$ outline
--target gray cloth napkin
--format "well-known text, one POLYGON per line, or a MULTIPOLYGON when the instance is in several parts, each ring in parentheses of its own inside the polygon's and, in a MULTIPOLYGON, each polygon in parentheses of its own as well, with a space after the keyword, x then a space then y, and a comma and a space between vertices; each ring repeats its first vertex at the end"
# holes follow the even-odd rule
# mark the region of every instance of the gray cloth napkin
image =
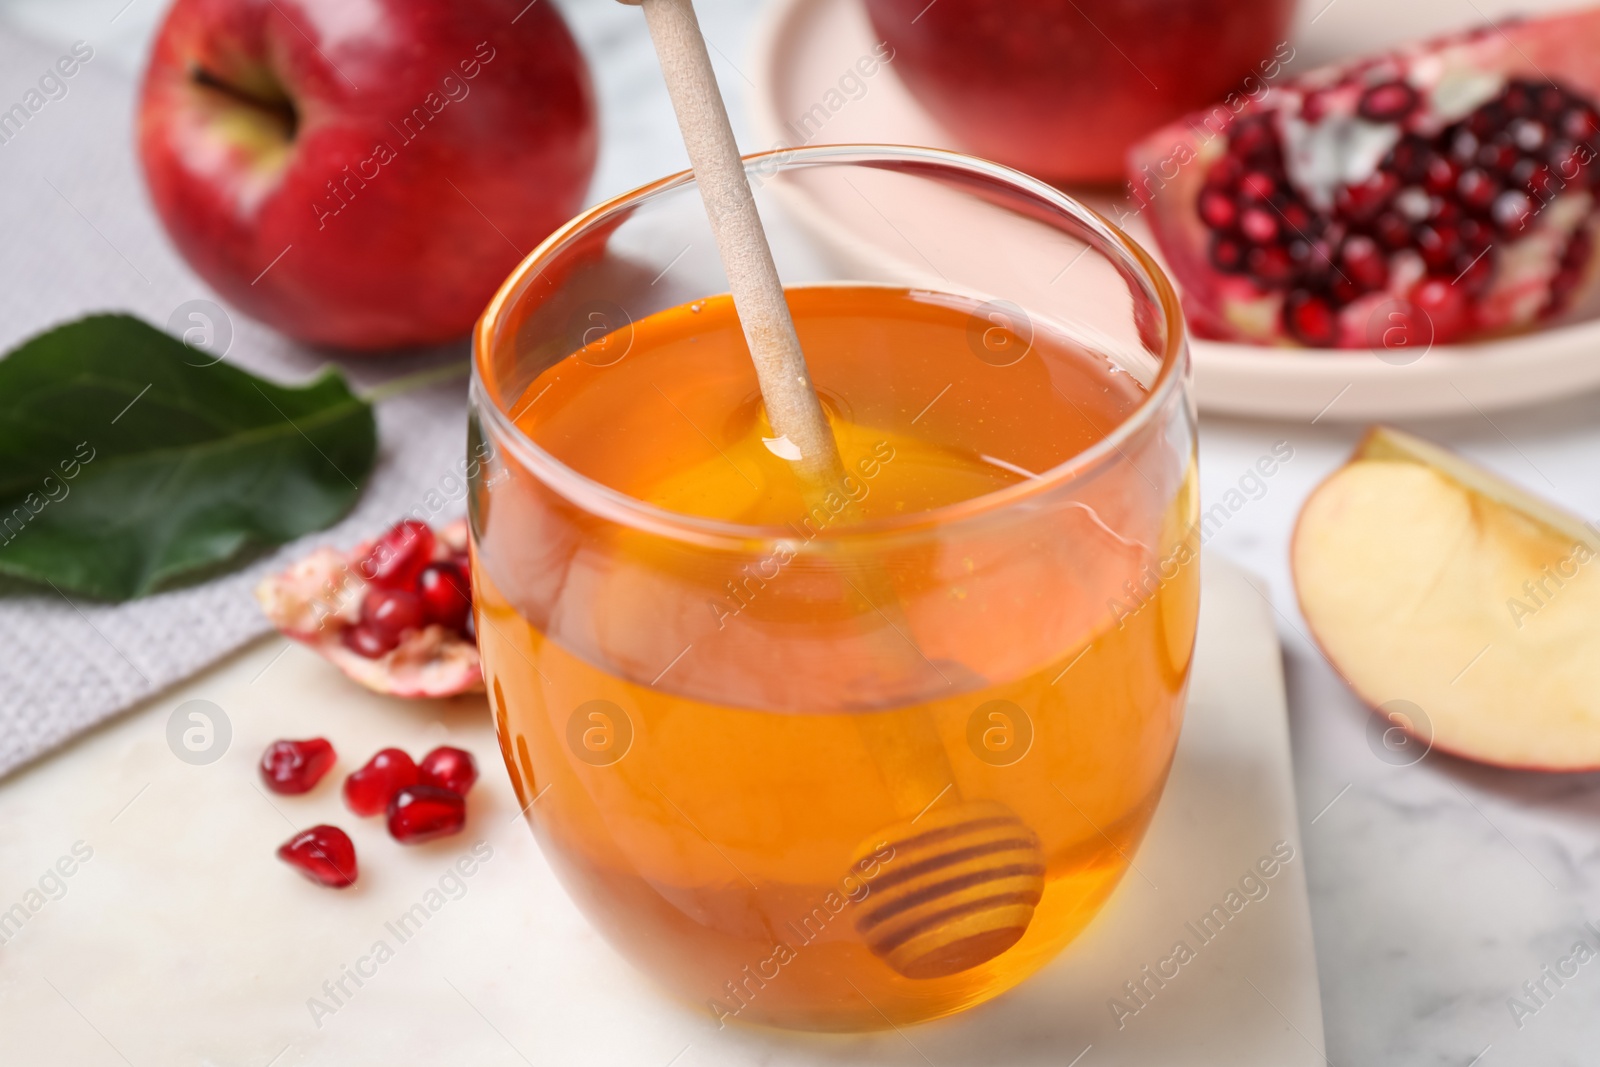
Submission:
MULTIPOLYGON (((0 776, 215 661, 270 630, 251 595, 258 579, 321 542, 345 546, 377 533, 414 508, 443 522, 464 510, 457 474, 465 452, 465 378, 456 379, 379 404, 380 455, 376 471, 354 511, 344 521, 219 580, 117 606, 7 588, 0 597, 0 776)), ((68 50, 0 33, 0 347, 8 348, 45 329, 96 310, 125 310, 163 327, 188 300, 222 301, 186 267, 166 238, 146 198, 133 149, 136 84, 103 56, 93 56, 70 77, 47 83, 51 95, 24 121, 4 122, 4 110, 26 99, 68 50)), ((228 360, 277 381, 296 382, 312 376, 331 357, 294 344, 234 311, 228 360)), ((468 355, 465 342, 434 351, 375 361, 348 360, 343 369, 361 391, 403 374, 462 360, 468 355)))

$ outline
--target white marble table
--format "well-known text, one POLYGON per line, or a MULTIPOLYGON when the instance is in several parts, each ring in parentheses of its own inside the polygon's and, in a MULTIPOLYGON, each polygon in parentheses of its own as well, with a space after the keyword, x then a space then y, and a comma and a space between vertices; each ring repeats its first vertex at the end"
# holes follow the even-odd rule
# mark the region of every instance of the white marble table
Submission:
MULTIPOLYGON (((1336 1066, 1593 1065, 1600 1036, 1600 968, 1584 967, 1518 1027, 1506 1002, 1557 961, 1600 915, 1600 776, 1544 777, 1479 767, 1434 754, 1406 768, 1384 762, 1367 742, 1368 717, 1305 638, 1287 572, 1287 537, 1302 499, 1351 449, 1358 427, 1207 419, 1202 426, 1202 491, 1217 500, 1278 440, 1291 443, 1295 456, 1207 544, 1268 578, 1274 592, 1286 660, 1298 794, 1322 989, 1329 1063, 1336 1066)), ((562 4, 597 68, 605 142, 593 196, 613 194, 686 164, 637 14, 607 0, 570 0, 562 4)), ((1589 517, 1600 516, 1600 395, 1589 395, 1518 413, 1407 425, 1589 517)), ((160 17, 160 0, 10 0, 8 0, 0 19, 51 40, 87 39, 114 61, 136 70, 148 35, 160 17)), ((1302 12, 1299 36, 1310 56, 1333 54, 1355 43, 1406 36, 1418 5, 1399 7, 1383 25, 1367 24, 1338 4, 1315 0, 1302 12)), ((742 59, 760 0, 698 0, 719 73, 734 99, 734 123, 741 125, 742 59)), ((1435 0, 1465 26, 1513 5, 1482 0, 1435 0)), ((6 886, 25 881, 7 856, 6 886)))

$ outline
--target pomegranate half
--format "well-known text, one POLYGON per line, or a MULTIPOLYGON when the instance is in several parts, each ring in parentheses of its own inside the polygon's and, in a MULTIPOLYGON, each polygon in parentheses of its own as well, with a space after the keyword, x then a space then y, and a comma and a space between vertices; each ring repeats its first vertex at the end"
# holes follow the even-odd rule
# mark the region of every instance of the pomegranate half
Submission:
POLYGON ((1193 114, 1141 141, 1130 154, 1133 194, 1181 288, 1192 328, 1198 336, 1265 344, 1423 351, 1426 346, 1527 329, 1571 312, 1594 294, 1596 193, 1600 188, 1600 8, 1542 19, 1508 22, 1309 72, 1242 104, 1193 114))

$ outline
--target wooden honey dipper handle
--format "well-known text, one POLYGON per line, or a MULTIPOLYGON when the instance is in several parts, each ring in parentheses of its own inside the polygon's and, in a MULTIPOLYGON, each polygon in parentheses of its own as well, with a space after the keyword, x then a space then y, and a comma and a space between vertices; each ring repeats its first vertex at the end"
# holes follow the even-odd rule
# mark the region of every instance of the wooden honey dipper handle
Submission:
MULTIPOLYGON (((895 803, 903 810, 933 801, 943 789, 950 794, 933 809, 886 828, 864 843, 857 857, 894 850, 855 926, 868 947, 898 973, 917 980, 948 976, 985 963, 1016 943, 1026 931, 1043 890, 1044 860, 1037 837, 1008 807, 991 801, 965 801, 955 785, 948 757, 930 722, 895 718, 895 726, 870 713, 863 716, 862 737, 878 758, 895 803)), ((798 450, 797 471, 811 489, 823 491, 841 484, 844 472, 837 445, 814 388, 691 0, 620 0, 643 9, 756 371, 772 430, 798 450)), ((884 575, 862 575, 867 596, 878 610, 903 618, 884 575)))
POLYGON ((767 415, 776 435, 787 439, 798 450, 801 475, 814 485, 837 486, 844 474, 836 443, 812 383, 773 258, 691 0, 621 0, 643 8, 682 135, 730 285, 730 289, 756 370, 767 415))

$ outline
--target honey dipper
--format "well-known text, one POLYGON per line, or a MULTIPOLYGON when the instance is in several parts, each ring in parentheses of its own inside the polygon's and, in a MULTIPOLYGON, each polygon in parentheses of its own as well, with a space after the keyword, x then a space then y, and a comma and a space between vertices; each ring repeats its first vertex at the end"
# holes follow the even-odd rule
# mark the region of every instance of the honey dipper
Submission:
MULTIPOLYGON (((882 714, 857 714, 863 739, 877 761, 897 810, 907 817, 864 840, 853 859, 858 864, 877 854, 880 865, 860 906, 855 928, 872 952, 898 973, 910 979, 931 979, 959 973, 989 961, 1016 943, 1025 934, 1043 890, 1044 859, 1037 836, 1005 804, 963 799, 942 743, 927 716, 913 716, 909 724, 891 723, 882 714)), ((643 9, 756 371, 760 390, 777 441, 787 439, 802 481, 815 489, 839 484, 845 475, 838 450, 809 374, 691 0, 620 0, 643 9)), ((899 614, 885 575, 862 575, 869 601, 881 612, 899 614)))

